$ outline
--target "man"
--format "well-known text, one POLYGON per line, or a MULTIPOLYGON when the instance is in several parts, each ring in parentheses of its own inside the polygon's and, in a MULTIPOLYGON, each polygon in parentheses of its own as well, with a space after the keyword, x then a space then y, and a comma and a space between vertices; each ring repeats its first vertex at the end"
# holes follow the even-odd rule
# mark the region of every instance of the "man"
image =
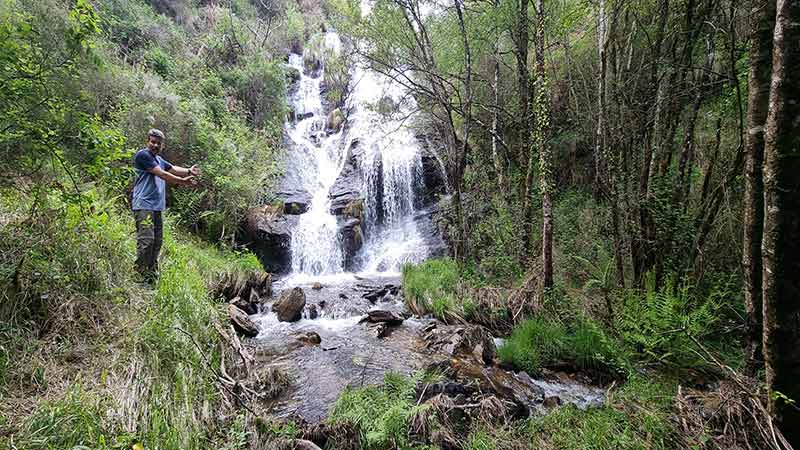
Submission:
POLYGON ((158 257, 162 243, 163 231, 162 212, 165 208, 165 183, 183 186, 196 186, 195 177, 201 174, 200 169, 194 165, 188 169, 171 164, 159 155, 164 145, 165 137, 162 131, 155 129, 150 129, 147 138, 147 147, 140 150, 135 154, 134 165, 136 176, 133 194, 132 207, 136 225, 137 241, 136 271, 148 282, 155 281, 158 271, 158 257))

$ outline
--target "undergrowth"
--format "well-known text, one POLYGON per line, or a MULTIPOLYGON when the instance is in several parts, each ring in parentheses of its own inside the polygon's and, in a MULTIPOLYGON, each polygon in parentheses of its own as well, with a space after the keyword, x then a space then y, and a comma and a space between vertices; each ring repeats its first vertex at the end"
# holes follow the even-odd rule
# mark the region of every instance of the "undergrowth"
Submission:
POLYGON ((526 429, 531 438, 531 448, 546 448, 556 450, 584 449, 589 450, 659 450, 677 447, 673 437, 674 432, 670 420, 671 407, 675 394, 675 389, 673 384, 647 381, 637 377, 631 379, 617 392, 612 393, 603 407, 583 410, 571 405, 567 405, 559 407, 546 416, 531 420, 526 429))
POLYGON ((630 367, 625 352, 617 342, 613 339, 595 322, 587 318, 578 318, 567 324, 539 317, 522 322, 498 350, 498 357, 504 362, 533 374, 539 373, 542 368, 566 365, 582 370, 615 377, 625 374, 630 367))
POLYGON ((355 426, 359 431, 363 448, 371 450, 424 448, 428 447, 415 447, 409 437, 409 428, 412 417, 427 406, 417 405, 415 395, 418 378, 389 373, 385 376, 383 385, 354 388, 347 388, 338 399, 330 414, 328 421, 332 424, 347 424, 355 426))
POLYGON ((72 202, 57 196, 40 197, 34 209, 29 196, 6 192, 2 195, 0 234, 0 280, 3 310, 0 325, 0 426, 0 442, 21 449, 69 449, 79 445, 97 449, 128 448, 136 442, 153 449, 207 449, 210 442, 225 440, 215 411, 222 407, 212 367, 219 367, 222 345, 213 323, 226 321, 221 303, 210 294, 212 285, 221 274, 261 270, 255 256, 219 249, 182 233, 174 224, 174 218, 166 215, 160 279, 153 289, 133 282, 134 253, 133 224, 131 213, 103 200, 100 195, 72 202))

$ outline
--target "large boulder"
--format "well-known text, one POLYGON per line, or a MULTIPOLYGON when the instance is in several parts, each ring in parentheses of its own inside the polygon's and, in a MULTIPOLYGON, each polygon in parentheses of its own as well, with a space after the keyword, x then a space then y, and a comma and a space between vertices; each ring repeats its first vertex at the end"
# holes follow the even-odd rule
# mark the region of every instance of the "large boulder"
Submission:
POLYGON ((291 322, 300 320, 302 316, 302 312, 306 303, 306 299, 304 291, 300 287, 296 287, 290 290, 284 291, 279 298, 272 306, 272 311, 275 312, 279 320, 285 322, 291 322))
POLYGON ((255 323, 250 319, 246 313, 236 306, 231 303, 228 307, 228 313, 232 324, 235 330, 239 333, 249 337, 254 337, 258 335, 259 330, 255 323))
POLYGON ((258 257, 267 271, 275 273, 286 273, 291 267, 291 246, 292 232, 300 219, 295 215, 287 215, 283 213, 284 205, 278 205, 266 205, 253 208, 248 212, 244 227, 243 239, 246 244, 258 257))
POLYGON ((339 132, 341 130, 345 120, 345 117, 343 113, 340 108, 334 108, 329 114, 326 121, 326 132, 330 134, 334 134, 339 132))
POLYGON ((361 220, 354 218, 340 218, 339 223, 339 234, 340 240, 344 254, 345 269, 352 270, 355 262, 355 256, 362 246, 364 241, 363 232, 361 225, 361 220))
POLYGON ((283 203, 283 213, 289 215, 299 215, 305 213, 308 209, 312 199, 312 195, 305 190, 301 189, 286 189, 276 194, 277 200, 283 203))
POLYGON ((385 310, 372 310, 367 312, 367 315, 360 321, 364 322, 375 323, 385 323, 394 326, 402 324, 404 318, 398 314, 394 312, 385 310))

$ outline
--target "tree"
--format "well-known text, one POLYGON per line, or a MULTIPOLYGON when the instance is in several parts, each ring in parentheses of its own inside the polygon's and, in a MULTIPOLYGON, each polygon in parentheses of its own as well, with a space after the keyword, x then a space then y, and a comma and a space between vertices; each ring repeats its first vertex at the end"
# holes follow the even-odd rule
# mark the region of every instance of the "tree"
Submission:
MULTIPOLYGON (((543 227, 542 231, 543 285, 545 289, 553 286, 553 219, 552 205, 553 175, 552 150, 547 142, 547 134, 549 126, 549 96, 544 61, 545 17, 544 0, 537 0, 536 6, 537 12, 535 59, 536 83, 535 115, 533 137, 539 156, 539 164, 541 181, 540 185, 542 198, 543 227)), ((533 164, 532 157, 528 166, 533 164)))
POLYGON ((767 118, 770 83, 772 46, 775 21, 775 2, 770 0, 758 2, 752 24, 748 86, 747 139, 745 149, 745 159, 744 226, 742 264, 744 272, 744 296, 747 315, 747 335, 746 370, 751 376, 762 358, 761 344, 762 298, 761 285, 761 246, 763 226, 763 192, 762 169, 764 146, 764 126, 767 118))
POLYGON ((796 126, 800 113, 800 47, 796 46, 800 39, 800 2, 793 0, 778 0, 773 42, 772 77, 769 98, 769 110, 765 127, 763 180, 764 186, 764 231, 762 245, 763 281, 763 346, 767 385, 769 390, 769 411, 777 420, 790 443, 800 447, 800 338, 800 232, 800 158, 800 127, 796 126))

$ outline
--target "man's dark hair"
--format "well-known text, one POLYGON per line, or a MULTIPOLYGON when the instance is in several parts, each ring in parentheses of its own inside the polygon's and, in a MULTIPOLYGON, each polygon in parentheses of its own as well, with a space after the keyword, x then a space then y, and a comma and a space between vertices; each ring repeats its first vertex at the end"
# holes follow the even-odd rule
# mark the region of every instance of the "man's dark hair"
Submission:
POLYGON ((158 138, 163 141, 165 137, 164 133, 160 130, 156 129, 153 128, 148 131, 148 137, 154 137, 158 138))

